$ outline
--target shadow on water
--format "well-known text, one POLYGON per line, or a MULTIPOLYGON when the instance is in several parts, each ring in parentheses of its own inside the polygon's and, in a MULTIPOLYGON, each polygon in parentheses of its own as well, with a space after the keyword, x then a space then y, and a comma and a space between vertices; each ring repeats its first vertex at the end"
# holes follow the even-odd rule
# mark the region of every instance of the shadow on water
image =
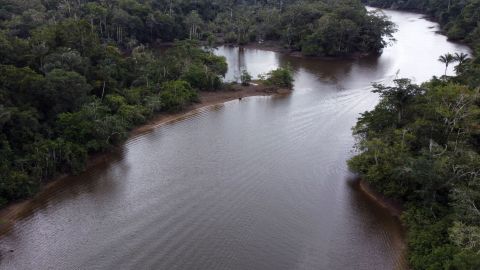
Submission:
MULTIPOLYGON (((119 186, 115 184, 115 179, 109 178, 107 172, 115 166, 119 170, 124 172, 129 169, 121 163, 123 156, 123 147, 118 147, 107 154, 103 154, 93 158, 86 171, 77 175, 67 176, 62 176, 48 184, 34 197, 24 202, 20 202, 12 208, 11 215, 14 215, 13 219, 17 222, 21 224, 23 219, 28 219, 33 214, 41 211, 45 209, 51 204, 73 199, 86 193, 98 197, 114 194, 119 186), (92 177, 94 175, 97 177, 92 177)), ((0 231, 0 236, 7 233, 12 229, 12 225, 7 222, 2 227, 0 231)))

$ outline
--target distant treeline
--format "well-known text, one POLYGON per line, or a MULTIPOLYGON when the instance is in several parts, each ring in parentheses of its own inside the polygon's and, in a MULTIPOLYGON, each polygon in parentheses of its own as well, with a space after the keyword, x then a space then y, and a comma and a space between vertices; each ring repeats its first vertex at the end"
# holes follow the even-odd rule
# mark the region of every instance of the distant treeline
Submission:
MULTIPOLYGON (((408 260, 412 269, 431 270, 480 270, 480 59, 454 52, 440 56, 439 61, 448 66, 455 65, 456 77, 442 76, 421 85, 413 84, 409 79, 398 79, 393 86, 375 85, 373 90, 381 96, 381 100, 374 110, 362 114, 354 129, 357 142, 358 155, 349 161, 350 168, 357 173, 378 191, 403 203, 406 209, 401 218, 408 230, 408 260)), ((480 20, 479 1, 389 1, 373 0, 369 2, 388 7, 405 8, 428 12, 441 21, 444 28, 452 37, 463 39, 476 48, 479 56, 478 45, 480 20)))
POLYGON ((455 40, 462 40, 474 46, 480 46, 480 27, 479 23, 480 17, 480 0, 361 0, 365 3, 377 7, 389 8, 405 10, 410 10, 425 13, 438 22, 439 22, 448 37, 455 40))
POLYGON ((259 41, 275 41, 289 49, 301 51, 308 55, 329 56, 348 55, 354 53, 365 53, 380 52, 386 43, 383 37, 389 37, 393 30, 393 26, 381 13, 367 12, 360 0, 266 0, 262 1, 250 0, 128 0, 33 0, 29 1, 13 0, 0 0, 0 18, 3 28, 8 30, 10 34, 22 38, 28 38, 38 26, 54 25, 66 19, 82 20, 94 31, 103 42, 116 44, 124 48, 133 48, 139 44, 158 42, 171 42, 177 39, 197 39, 213 43, 217 42, 224 43, 243 44, 259 41))

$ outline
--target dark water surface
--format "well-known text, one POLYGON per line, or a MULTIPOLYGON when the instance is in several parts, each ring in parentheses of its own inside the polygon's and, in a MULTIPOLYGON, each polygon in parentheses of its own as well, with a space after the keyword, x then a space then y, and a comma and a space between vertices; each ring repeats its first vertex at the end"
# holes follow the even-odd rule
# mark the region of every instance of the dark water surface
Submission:
POLYGON ((466 47, 447 42, 446 38, 435 33, 437 25, 416 14, 387 11, 399 28, 397 43, 385 50, 382 56, 356 60, 327 61, 293 58, 262 50, 227 48, 219 48, 218 53, 227 57, 231 68, 227 77, 231 80, 243 66, 255 75, 289 62, 295 71, 295 90, 291 95, 278 97, 254 97, 199 110, 196 114, 181 121, 163 126, 147 134, 130 139, 118 155, 112 155, 112 160, 96 167, 77 177, 72 177, 45 192, 30 204, 32 211, 7 234, 0 238, 1 269, 251 269, 255 270, 310 269, 405 269, 401 227, 397 221, 351 185, 345 161, 352 155, 353 140, 350 129, 361 112, 372 109, 379 97, 369 91, 371 82, 391 83, 398 70, 400 76, 413 77, 418 83, 443 73, 443 65, 436 60, 440 54, 459 51, 468 52, 466 47))

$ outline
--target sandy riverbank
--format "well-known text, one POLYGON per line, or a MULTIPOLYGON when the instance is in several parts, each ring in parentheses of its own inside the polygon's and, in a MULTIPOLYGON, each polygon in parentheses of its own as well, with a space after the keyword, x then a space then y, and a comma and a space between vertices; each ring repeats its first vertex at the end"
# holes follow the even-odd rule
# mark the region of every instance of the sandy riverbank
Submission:
POLYGON ((371 199, 381 206, 382 207, 387 209, 393 216, 400 217, 404 209, 403 208, 401 204, 393 200, 386 197, 382 194, 374 190, 367 181, 359 179, 358 182, 359 190, 365 194, 371 199))
POLYGON ((292 91, 288 89, 280 89, 273 87, 263 85, 257 82, 255 82, 248 86, 233 85, 228 89, 211 92, 200 92, 199 96, 200 98, 200 102, 192 105, 187 109, 177 113, 167 114, 159 114, 147 123, 132 130, 130 136, 137 136, 167 123, 179 120, 196 112, 196 110, 206 107, 212 106, 230 101, 253 96, 269 96, 279 94, 288 94, 292 91))
MULTIPOLYGON (((192 105, 182 111, 175 113, 163 113, 159 114, 146 123, 132 130, 130 133, 129 139, 149 132, 165 124, 181 120, 188 116, 196 113, 199 109, 224 103, 229 101, 241 99, 254 96, 262 96, 283 95, 288 94, 292 91, 288 89, 281 89, 256 83, 252 83, 250 86, 233 85, 227 89, 213 92, 199 92, 200 102, 192 105)), ((8 232, 17 221, 31 214, 39 203, 44 200, 50 194, 63 186, 68 186, 66 179, 69 175, 62 175, 48 182, 42 188, 34 197, 24 200, 12 203, 0 210, 0 235, 8 232)), ((93 167, 110 162, 114 159, 113 157, 120 146, 110 152, 102 153, 90 156, 87 162, 85 170, 91 169, 93 167)))

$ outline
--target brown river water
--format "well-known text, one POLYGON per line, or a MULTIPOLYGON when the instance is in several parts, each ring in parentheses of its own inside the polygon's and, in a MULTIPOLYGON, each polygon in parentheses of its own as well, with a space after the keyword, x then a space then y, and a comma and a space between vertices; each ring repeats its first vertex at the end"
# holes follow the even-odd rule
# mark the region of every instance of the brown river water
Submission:
POLYGON ((202 109, 180 121, 162 126, 146 134, 132 138, 110 160, 90 169, 79 176, 68 178, 44 192, 27 205, 31 210, 6 234, 0 237, 1 269, 206 269, 280 270, 285 269, 350 269, 367 270, 406 269, 403 231, 400 222, 354 186, 345 161, 353 154, 351 129, 360 113, 373 108, 378 101, 378 96, 370 92, 372 82, 391 83, 398 71, 400 77, 410 77, 419 83, 444 72, 444 66, 436 60, 439 55, 449 52, 469 52, 467 47, 446 41, 445 37, 436 33, 438 26, 416 14, 392 11, 385 11, 398 26, 397 42, 385 50, 381 56, 354 60, 326 61, 291 57, 272 52, 253 49, 219 48, 216 53, 226 56, 230 67, 226 80, 232 80, 242 67, 255 76, 289 62, 295 72, 295 87, 291 96, 253 97, 202 109))

